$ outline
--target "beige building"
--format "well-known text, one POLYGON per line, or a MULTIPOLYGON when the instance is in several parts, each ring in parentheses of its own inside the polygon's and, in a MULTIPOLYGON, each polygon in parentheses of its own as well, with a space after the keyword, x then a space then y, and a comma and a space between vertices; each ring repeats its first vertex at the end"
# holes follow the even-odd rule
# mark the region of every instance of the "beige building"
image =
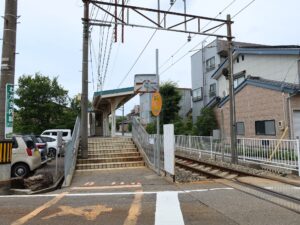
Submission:
MULTIPOLYGON (((290 138, 292 139, 300 137, 300 85, 283 82, 275 81, 249 76, 244 82, 239 85, 235 91, 237 133, 238 137, 255 138, 290 138)), ((222 100, 215 109, 218 123, 223 137, 230 137, 229 99, 228 96, 222 100)))

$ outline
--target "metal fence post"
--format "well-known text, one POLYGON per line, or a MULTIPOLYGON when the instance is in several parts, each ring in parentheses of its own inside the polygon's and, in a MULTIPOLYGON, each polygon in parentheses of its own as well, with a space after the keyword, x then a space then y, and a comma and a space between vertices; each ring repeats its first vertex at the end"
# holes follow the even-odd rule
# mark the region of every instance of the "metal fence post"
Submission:
POLYGON ((210 146, 211 156, 211 160, 213 157, 213 138, 211 135, 210 140, 210 146))
POLYGON ((245 161, 245 139, 241 139, 244 141, 242 141, 243 155, 243 161, 245 161))
POLYGON ((300 148, 299 139, 296 139, 297 150, 298 156, 297 154, 298 166, 298 176, 300 176, 300 148))
POLYGON ((188 138, 189 142, 188 148, 191 149, 192 145, 191 147, 191 136, 189 134, 189 140, 188 138))

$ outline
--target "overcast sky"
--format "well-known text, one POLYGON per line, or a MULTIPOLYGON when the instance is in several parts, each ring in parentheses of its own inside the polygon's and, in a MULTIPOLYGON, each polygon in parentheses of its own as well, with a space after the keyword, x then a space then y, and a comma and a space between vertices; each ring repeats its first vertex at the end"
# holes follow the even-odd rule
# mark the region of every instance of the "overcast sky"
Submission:
MULTIPOLYGON (((32 74, 39 72, 50 77, 58 76, 60 84, 69 91, 69 95, 72 97, 81 92, 81 72, 82 44, 82 25, 81 20, 83 8, 81 0, 18 0, 18 12, 20 16, 17 34, 16 80, 23 74, 32 74)), ((190 56, 195 52, 190 50, 199 45, 196 49, 200 48, 201 44, 205 37, 201 36, 193 37, 191 42, 185 45, 178 53, 174 55, 181 46, 187 42, 187 34, 158 31, 140 59, 124 81, 120 84, 132 66, 134 62, 154 31, 147 29, 127 27, 125 31, 125 43, 113 43, 103 90, 133 86, 134 73, 155 73, 155 48, 160 49, 160 71, 162 72, 184 55, 188 55, 161 75, 161 81, 171 80, 177 82, 180 87, 191 87, 190 56)), ((236 41, 275 45, 299 45, 300 39, 299 23, 300 19, 300 0, 257 0, 234 18, 234 22, 232 30, 236 41)), ((200 0, 187 0, 187 13, 211 17, 226 18, 226 14, 234 15, 253 0, 212 0, 208 1, 200 0), (226 6, 229 6, 225 11, 219 14, 226 6)), ((94 69, 89 75, 89 97, 92 101, 93 92, 97 90, 97 77, 98 51, 100 32, 99 27, 94 27, 92 33, 92 41, 93 45, 92 58, 94 69)), ((158 0, 130 0, 128 4, 155 8, 158 0)), ((171 11, 183 12, 183 0, 177 0, 171 11)), ((140 99, 136 98, 125 106, 127 113, 135 104, 139 104, 140 99)), ((161 8, 166 10, 170 7, 169 0, 161 0, 161 8)), ((0 0, 0 14, 4 15, 5 0, 0 0)), ((133 14, 130 18, 132 22, 142 21, 133 14)), ((3 31, 3 20, 0 24, 1 34, 3 31)), ((110 41, 108 41, 106 57, 109 51, 110 41)), ((98 19, 103 18, 103 14, 98 13, 98 19)), ((220 29, 219 33, 225 34, 225 30, 220 29)), ((214 39, 208 38, 207 43, 214 39)))

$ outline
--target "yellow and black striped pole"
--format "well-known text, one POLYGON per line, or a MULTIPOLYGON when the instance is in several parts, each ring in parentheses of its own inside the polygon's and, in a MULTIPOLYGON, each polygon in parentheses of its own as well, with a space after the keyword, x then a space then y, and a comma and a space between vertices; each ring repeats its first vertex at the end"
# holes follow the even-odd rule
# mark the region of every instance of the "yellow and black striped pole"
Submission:
POLYGON ((0 141, 0 164, 10 164, 12 159, 12 142, 10 141, 0 141))

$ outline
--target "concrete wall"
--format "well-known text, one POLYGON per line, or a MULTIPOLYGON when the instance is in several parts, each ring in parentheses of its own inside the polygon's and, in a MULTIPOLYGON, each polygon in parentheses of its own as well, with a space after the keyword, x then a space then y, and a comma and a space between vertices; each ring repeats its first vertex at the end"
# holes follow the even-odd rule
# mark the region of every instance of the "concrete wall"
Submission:
POLYGON ((300 125, 298 124, 294 124, 297 122, 295 121, 294 120, 294 112, 300 112, 300 95, 298 95, 290 98, 290 112, 289 117, 291 121, 290 125, 291 131, 291 138, 295 139, 298 134, 295 134, 296 130, 296 126, 299 127, 300 125))
MULTIPOLYGON (((220 50, 220 46, 223 41, 215 40, 196 53, 191 57, 191 65, 192 87, 192 91, 201 87, 203 88, 203 99, 198 101, 192 101, 193 115, 193 122, 196 122, 197 118, 200 114, 202 108, 213 98, 209 96, 210 86, 212 83, 217 85, 217 81, 211 78, 212 75, 216 70, 219 66, 221 62, 221 59, 217 52, 220 50), (215 67, 210 70, 206 70, 205 61, 215 56, 215 67)), ((216 90, 218 96, 218 87, 216 90)))
POLYGON ((184 118, 187 118, 188 111, 189 113, 192 107, 191 94, 191 89, 182 89, 180 88, 178 89, 181 95, 182 96, 180 101, 179 104, 180 107, 179 114, 180 117, 186 119, 184 118))
POLYGON ((142 124, 148 124, 152 122, 151 111, 151 101, 152 95, 150 93, 140 94, 140 120, 142 124))
MULTIPOLYGON (((289 124, 288 123, 287 108, 287 101, 288 95, 280 92, 247 85, 236 95, 236 122, 244 122, 245 131, 245 135, 239 137, 256 138, 280 138, 283 133, 283 129, 279 129, 278 122, 281 121, 285 121, 285 125, 289 124), (276 134, 275 136, 256 135, 255 130, 255 121, 260 121, 262 120, 275 120, 276 134)), ((221 130, 224 130, 224 137, 230 137, 230 128, 229 105, 229 101, 227 101, 225 105, 221 108, 217 108, 215 109, 217 120, 221 130), (223 112, 223 119, 222 119, 222 110, 223 112)), ((287 139, 289 135, 288 133, 287 139)))

